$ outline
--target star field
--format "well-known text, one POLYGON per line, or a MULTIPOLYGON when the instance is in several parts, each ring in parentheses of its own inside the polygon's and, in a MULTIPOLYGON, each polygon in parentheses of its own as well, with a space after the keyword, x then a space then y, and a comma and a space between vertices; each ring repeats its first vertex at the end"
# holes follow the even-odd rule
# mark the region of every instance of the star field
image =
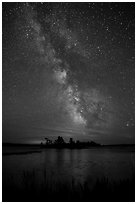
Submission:
POLYGON ((2 27, 3 55, 3 141, 26 142, 39 142, 43 136, 55 137, 60 135, 67 139, 71 137, 82 140, 94 140, 103 143, 134 143, 135 81, 135 7, 134 3, 86 3, 82 2, 78 3, 52 3, 41 2, 37 3, 3 3, 3 23, 2 27))

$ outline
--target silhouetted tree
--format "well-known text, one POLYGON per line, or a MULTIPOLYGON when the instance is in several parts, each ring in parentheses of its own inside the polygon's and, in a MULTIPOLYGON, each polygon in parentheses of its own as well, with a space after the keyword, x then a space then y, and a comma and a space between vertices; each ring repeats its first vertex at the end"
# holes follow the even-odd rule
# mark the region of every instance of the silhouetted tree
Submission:
POLYGON ((77 139, 76 144, 80 144, 80 141, 78 140, 77 139))
POLYGON ((65 143, 63 138, 60 136, 59 135, 56 141, 55 139, 55 144, 64 144, 65 143))
POLYGON ((74 143, 73 138, 70 138, 69 142, 70 144, 74 144, 75 142, 74 143))
POLYGON ((52 144, 52 140, 51 140, 47 138, 45 138, 46 142, 46 145, 48 145, 52 144))

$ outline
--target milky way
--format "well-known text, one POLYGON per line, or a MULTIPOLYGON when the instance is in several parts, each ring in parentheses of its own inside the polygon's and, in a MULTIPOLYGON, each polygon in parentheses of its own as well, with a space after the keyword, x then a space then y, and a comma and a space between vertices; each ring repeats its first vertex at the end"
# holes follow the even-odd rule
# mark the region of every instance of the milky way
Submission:
POLYGON ((130 143, 134 142, 134 103, 135 99, 134 88, 134 34, 134 3, 44 3, 3 3, 3 107, 3 141, 18 142, 39 142, 45 137, 54 138, 59 135, 63 136, 66 140, 70 137, 82 140, 94 140, 103 143, 130 143))

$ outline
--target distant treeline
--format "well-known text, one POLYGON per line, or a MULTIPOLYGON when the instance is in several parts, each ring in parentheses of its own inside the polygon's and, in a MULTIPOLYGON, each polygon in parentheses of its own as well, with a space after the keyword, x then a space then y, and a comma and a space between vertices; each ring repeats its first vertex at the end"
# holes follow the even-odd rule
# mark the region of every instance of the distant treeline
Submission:
POLYGON ((52 147, 67 148, 81 148, 86 147, 97 146, 101 146, 101 145, 92 141, 84 142, 78 140, 74 141, 73 138, 70 138, 68 143, 65 142, 63 138, 64 137, 58 136, 58 138, 54 141, 50 140, 52 139, 45 138, 45 141, 43 142, 41 142, 41 147, 52 147))
POLYGON ((71 139, 70 137, 69 142, 65 142, 63 138, 64 137, 58 136, 56 140, 52 141, 52 140, 48 138, 44 138, 44 139, 41 143, 37 144, 31 143, 25 144, 27 143, 2 143, 2 146, 9 147, 15 147, 19 146, 26 147, 32 146, 45 148, 80 148, 97 147, 102 147, 106 148, 106 147, 110 148, 117 147, 117 148, 124 147, 135 147, 135 144, 110 144, 105 145, 97 143, 93 141, 89 141, 85 142, 77 140, 75 142, 72 137, 71 139))

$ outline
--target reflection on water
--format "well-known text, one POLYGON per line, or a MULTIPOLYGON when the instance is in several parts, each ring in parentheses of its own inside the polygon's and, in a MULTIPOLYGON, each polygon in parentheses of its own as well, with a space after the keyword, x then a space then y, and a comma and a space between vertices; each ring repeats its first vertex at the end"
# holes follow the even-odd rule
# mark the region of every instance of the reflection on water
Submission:
MULTIPOLYGON (((3 181, 4 183, 9 176, 16 176, 16 182, 20 183, 21 176, 24 171, 31 171, 35 170, 37 173, 37 178, 39 182, 42 178, 44 170, 48 176, 57 180, 69 180, 73 178, 79 182, 83 182, 87 179, 93 181, 98 178, 104 177, 104 176, 108 178, 113 180, 117 180, 131 178, 134 176, 135 166, 135 156, 133 147, 129 148, 125 147, 116 148, 114 147, 112 148, 102 148, 80 149, 36 149, 37 151, 27 154, 14 154, 3 156, 3 181)), ((31 151, 31 149, 11 148, 10 152, 16 152, 20 151, 24 152, 31 151)))

